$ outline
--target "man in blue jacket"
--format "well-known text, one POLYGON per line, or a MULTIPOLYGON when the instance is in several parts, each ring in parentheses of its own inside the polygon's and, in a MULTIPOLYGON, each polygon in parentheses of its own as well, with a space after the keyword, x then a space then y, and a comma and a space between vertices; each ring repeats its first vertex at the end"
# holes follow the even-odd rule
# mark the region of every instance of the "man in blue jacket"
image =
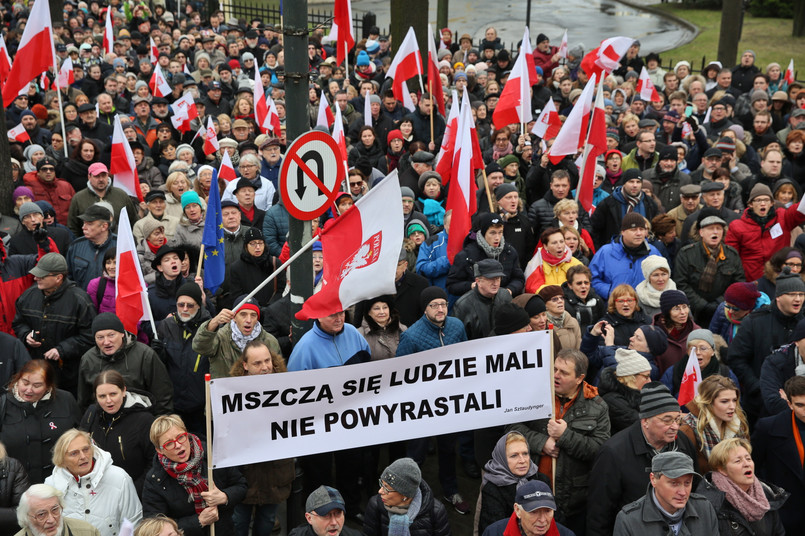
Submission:
POLYGON ((645 279, 641 267, 642 261, 650 255, 660 255, 659 251, 646 240, 647 232, 647 223, 645 218, 636 212, 629 212, 623 217, 620 236, 614 238, 611 243, 602 246, 594 256, 589 266, 593 276, 592 281, 593 288, 604 299, 608 299, 610 293, 617 286, 624 283, 635 287, 645 279))

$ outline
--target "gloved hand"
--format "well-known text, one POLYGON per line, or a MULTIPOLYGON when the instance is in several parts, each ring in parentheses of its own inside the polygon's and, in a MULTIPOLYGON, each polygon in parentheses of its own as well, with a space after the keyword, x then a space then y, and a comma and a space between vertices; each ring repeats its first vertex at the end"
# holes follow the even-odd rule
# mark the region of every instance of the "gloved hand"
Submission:
POLYGON ((691 116, 686 117, 685 121, 690 125, 691 129, 694 133, 698 130, 699 124, 698 120, 695 116, 691 115, 691 116))
POLYGON ((47 252, 51 251, 50 250, 50 239, 49 239, 46 227, 44 224, 38 224, 32 234, 34 239, 38 246, 38 247, 47 252))

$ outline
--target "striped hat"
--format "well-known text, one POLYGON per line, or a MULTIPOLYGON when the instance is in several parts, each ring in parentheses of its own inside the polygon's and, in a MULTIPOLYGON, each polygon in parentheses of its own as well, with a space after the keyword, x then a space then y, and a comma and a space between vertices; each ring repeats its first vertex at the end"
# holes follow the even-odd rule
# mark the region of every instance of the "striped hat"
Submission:
POLYGON ((659 382, 652 382, 645 385, 640 392, 639 419, 648 418, 668 412, 680 412, 680 406, 678 402, 671 394, 668 388, 663 384, 659 382))

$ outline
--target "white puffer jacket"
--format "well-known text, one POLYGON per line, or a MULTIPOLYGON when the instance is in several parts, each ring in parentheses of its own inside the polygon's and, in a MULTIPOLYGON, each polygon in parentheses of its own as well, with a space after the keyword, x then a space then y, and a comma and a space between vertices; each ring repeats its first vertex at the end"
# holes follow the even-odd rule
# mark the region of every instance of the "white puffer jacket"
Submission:
POLYGON ((95 462, 92 471, 78 480, 64 467, 55 467, 51 476, 47 477, 46 483, 64 492, 64 516, 85 521, 97 528, 102 536, 117 536, 124 517, 135 524, 142 519, 142 507, 132 480, 124 470, 112 464, 111 454, 93 445, 95 462))

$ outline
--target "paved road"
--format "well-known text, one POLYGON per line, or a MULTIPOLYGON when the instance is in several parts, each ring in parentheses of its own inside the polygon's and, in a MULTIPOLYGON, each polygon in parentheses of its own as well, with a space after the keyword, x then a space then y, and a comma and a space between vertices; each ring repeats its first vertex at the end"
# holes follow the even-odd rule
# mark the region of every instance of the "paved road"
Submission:
MULTIPOLYGON (((618 35, 628 36, 640 39, 643 53, 668 50, 687 42, 693 37, 691 32, 671 21, 612 0, 532 0, 531 29, 532 45, 538 33, 546 33, 557 45, 567 27, 570 47, 583 43, 586 52, 598 45, 602 39, 618 35)), ((465 33, 472 35, 474 43, 479 43, 487 26, 494 26, 504 43, 518 42, 522 37, 526 11, 526 0, 505 0, 498 2, 471 0, 449 0, 449 27, 460 34, 465 33)), ((354 11, 373 11, 377 16, 377 22, 380 29, 388 28, 390 20, 390 0, 351 0, 354 11)), ((435 28, 437 0, 429 0, 429 19, 435 28)), ((317 3, 312 8, 332 9, 332 4, 317 3)))

